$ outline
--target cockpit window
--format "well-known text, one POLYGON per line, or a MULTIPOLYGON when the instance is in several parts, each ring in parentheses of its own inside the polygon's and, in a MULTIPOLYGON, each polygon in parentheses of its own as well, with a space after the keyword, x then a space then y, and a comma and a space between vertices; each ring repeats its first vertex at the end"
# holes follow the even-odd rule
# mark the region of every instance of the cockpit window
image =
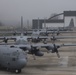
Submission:
POLYGON ((20 54, 18 50, 14 52, 13 51, 12 56, 19 56, 19 54, 20 54))
POLYGON ((16 61, 19 57, 20 53, 18 49, 16 52, 15 50, 12 54, 12 61, 16 61))

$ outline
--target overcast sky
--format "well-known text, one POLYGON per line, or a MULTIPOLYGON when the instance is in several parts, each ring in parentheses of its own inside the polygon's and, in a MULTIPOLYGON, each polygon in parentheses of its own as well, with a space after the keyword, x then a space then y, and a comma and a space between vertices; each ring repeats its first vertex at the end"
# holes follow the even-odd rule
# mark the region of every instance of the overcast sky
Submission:
POLYGON ((20 17, 23 16, 24 18, 25 23, 28 19, 29 20, 31 21, 33 19, 37 19, 38 17, 41 18, 46 18, 44 17, 49 18, 52 13, 61 13, 66 10, 76 10, 76 0, 0 0, 0 21, 9 23, 13 23, 11 22, 15 23, 20 21, 20 17))

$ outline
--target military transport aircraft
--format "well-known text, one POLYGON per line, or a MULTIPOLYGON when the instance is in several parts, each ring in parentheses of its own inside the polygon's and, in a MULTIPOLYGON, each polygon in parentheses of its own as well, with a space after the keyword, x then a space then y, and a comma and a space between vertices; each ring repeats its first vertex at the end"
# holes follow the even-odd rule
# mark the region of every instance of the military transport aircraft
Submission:
POLYGON ((43 56, 44 55, 42 51, 40 51, 40 48, 45 48, 49 51, 47 52, 56 53, 59 58, 60 56, 58 51, 58 47, 59 48, 63 46, 76 46, 76 44, 50 44, 52 43, 44 44, 42 43, 32 44, 28 42, 27 37, 25 37, 21 35, 22 36, 19 36, 15 38, 16 42, 12 44, 6 43, 8 44, 0 44, 0 65, 5 68, 13 70, 17 73, 20 73, 22 68, 26 65, 27 61, 27 54, 24 53, 24 51, 29 54, 31 54, 35 57, 33 58, 36 59, 35 56, 43 56))
POLYGON ((27 36, 29 35, 25 36, 24 34, 23 27, 23 17, 21 15, 21 29, 20 34, 22 35, 18 36, 4 36, 0 37, 0 40, 3 40, 6 44, 8 40, 11 39, 16 40, 17 37, 23 37, 25 40, 27 37, 27 41, 28 40, 32 39, 32 42, 37 42, 35 43, 42 41, 43 38, 43 42, 46 43, 46 39, 50 39, 54 41, 58 39, 63 39, 76 38, 76 36, 54 36, 56 35, 50 36, 42 36, 40 35, 41 31, 40 33, 38 29, 37 33, 35 30, 32 34, 33 35, 27 36))
MULTIPOLYGON (((24 51, 29 54, 32 54, 34 57, 35 60, 35 56, 43 56, 44 55, 42 51, 40 51, 40 48, 46 48, 49 52, 54 53, 56 53, 59 58, 60 56, 58 51, 58 47, 59 48, 62 46, 76 46, 76 44, 54 44, 56 43, 52 44, 51 43, 45 44, 41 43, 33 44, 29 43, 27 39, 28 39, 28 36, 24 36, 23 34, 23 30, 21 30, 21 35, 19 36, 14 36, 0 37, 0 40, 4 40, 5 44, 4 43, 2 44, 1 42, 0 47, 0 59, 1 57, 0 64, 1 66, 6 68, 9 69, 13 70, 18 73, 20 73, 22 68, 26 65, 27 61, 27 54, 24 53, 24 51), (11 44, 7 43, 8 40, 12 40, 10 39, 15 40, 15 43, 11 44)), ((21 25, 23 25, 22 23, 21 25)))
MULTIPOLYGON (((67 27, 64 28, 64 27, 63 28, 60 28, 60 27, 56 28, 56 30, 52 28, 51 27, 52 31, 48 29, 46 29, 46 27, 44 29, 41 29, 39 28, 39 18, 38 18, 38 29, 31 29, 31 30, 27 30, 23 32, 24 33, 24 35, 32 34, 33 35, 34 34, 34 35, 37 34, 38 36, 42 34, 42 35, 48 36, 48 34, 52 34, 53 35, 53 34, 59 35, 60 33, 76 33, 76 31, 67 31, 67 30, 65 30, 65 28, 67 29, 67 27), (61 29, 63 29, 62 31, 61 29)), ((20 34, 21 33, 21 31, 14 30, 14 31, 0 31, 0 34, 9 34, 10 35, 10 34, 13 34, 13 35, 20 34)), ((68 27, 70 27, 70 25, 68 27)), ((21 21, 22 21, 23 19, 21 21)), ((21 22, 22 23, 22 22, 21 22)), ((46 25, 45 25, 46 26, 46 25)))
POLYGON ((27 62, 27 57, 25 53, 23 53, 25 52, 21 50, 21 49, 9 46, 5 45, 0 45, 0 68, 4 68, 11 71, 18 73, 20 73, 22 68, 24 68, 27 62))
MULTIPOLYGON (((27 36, 23 36, 23 34, 20 35, 22 36, 16 36, 14 37, 10 36, 12 37, 7 37, 8 40, 11 39, 15 40, 15 43, 13 44, 1 44, 0 47, 0 54, 1 52, 0 56, 1 60, 0 61, 0 66, 1 64, 3 68, 4 67, 8 69, 14 70, 16 73, 20 73, 21 71, 21 70, 27 62, 27 58, 25 58, 26 57, 28 56, 26 54, 25 57, 24 56, 24 53, 21 51, 23 51, 27 52, 28 50, 28 54, 32 54, 34 57, 35 60, 35 56, 43 56, 44 55, 43 52, 41 52, 39 48, 45 48, 49 51, 48 52, 56 53, 59 58, 60 56, 58 52, 58 48, 60 48, 62 46, 76 46, 76 45, 72 44, 59 44, 61 45, 57 44, 49 44, 51 43, 45 44, 41 43, 37 44, 30 44, 27 39, 28 37, 27 36)), ((0 39, 2 39, 1 37, 0 39)))

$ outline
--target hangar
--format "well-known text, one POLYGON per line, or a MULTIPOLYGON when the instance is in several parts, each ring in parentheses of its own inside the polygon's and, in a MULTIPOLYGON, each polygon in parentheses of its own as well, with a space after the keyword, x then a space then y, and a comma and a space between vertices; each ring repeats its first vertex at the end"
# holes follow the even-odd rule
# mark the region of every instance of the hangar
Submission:
MULTIPOLYGON (((45 27, 45 22, 46 24, 47 29, 48 28, 53 27, 68 27, 70 25, 72 27, 74 27, 76 24, 76 11, 64 11, 63 13, 57 14, 45 20, 46 19, 39 19, 39 28, 41 29, 45 27), (58 16, 61 15, 64 17, 61 19, 51 19, 53 18, 57 16, 58 16)), ((33 19, 32 22, 32 27, 33 29, 37 29, 38 27, 38 19, 33 19)))

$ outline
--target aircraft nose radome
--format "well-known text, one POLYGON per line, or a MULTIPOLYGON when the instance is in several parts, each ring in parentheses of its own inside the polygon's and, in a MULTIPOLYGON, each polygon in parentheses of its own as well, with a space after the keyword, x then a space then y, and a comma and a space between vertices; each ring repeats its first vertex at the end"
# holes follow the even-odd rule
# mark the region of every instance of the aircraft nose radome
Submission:
POLYGON ((20 59, 19 62, 20 65, 18 65, 22 68, 25 67, 25 66, 27 62, 27 60, 25 59, 20 59))

